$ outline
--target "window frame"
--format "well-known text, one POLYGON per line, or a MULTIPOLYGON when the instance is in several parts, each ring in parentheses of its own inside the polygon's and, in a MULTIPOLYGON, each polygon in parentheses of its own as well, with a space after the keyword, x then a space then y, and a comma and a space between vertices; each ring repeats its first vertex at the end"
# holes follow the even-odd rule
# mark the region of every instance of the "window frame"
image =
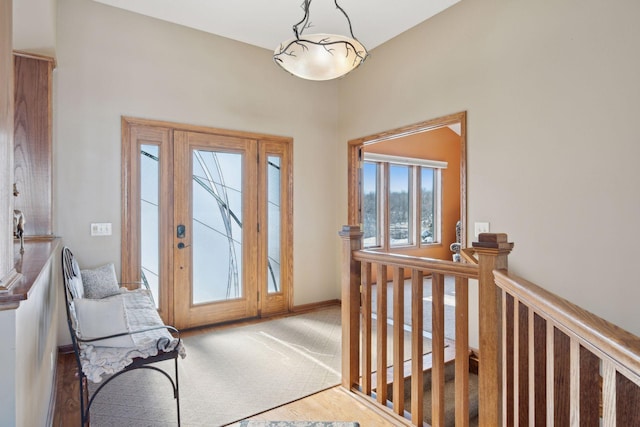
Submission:
MULTIPOLYGON (((377 245, 363 246, 368 249, 381 249, 385 251, 393 249, 427 248, 442 245, 442 169, 447 169, 447 163, 433 160, 394 156, 371 153, 363 153, 362 161, 363 169, 365 164, 375 164, 377 172, 377 192, 376 196, 377 216, 377 228, 376 233, 378 237, 377 245), (409 210, 407 243, 391 244, 390 221, 390 181, 391 169, 393 165, 408 166, 408 178, 409 210), (434 183, 433 195, 434 213, 433 242, 422 242, 422 233, 421 215, 422 207, 422 172, 423 168, 433 169, 434 183)), ((364 179, 363 177, 360 198, 364 201, 364 179)), ((362 216, 363 226, 365 218, 364 212, 362 216)))

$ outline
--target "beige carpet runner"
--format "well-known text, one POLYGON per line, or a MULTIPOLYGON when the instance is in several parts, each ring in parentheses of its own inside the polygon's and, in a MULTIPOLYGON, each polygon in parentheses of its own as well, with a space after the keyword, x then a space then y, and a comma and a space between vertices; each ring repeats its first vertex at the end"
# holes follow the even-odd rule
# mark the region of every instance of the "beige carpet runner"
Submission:
MULTIPOLYGON (((338 307, 246 326, 236 327, 184 338, 188 356, 179 362, 179 376, 182 426, 222 426, 339 384, 340 380, 341 341, 340 311, 338 307)), ((137 370, 115 379, 98 395, 91 409, 91 423, 92 427, 117 426, 176 426, 176 410, 169 381, 157 372, 137 370)))
MULTIPOLYGON (((182 426, 221 426, 236 422, 339 384, 341 380, 341 327, 339 306, 246 326, 234 327, 184 338, 188 357, 179 361, 180 402, 182 426)), ((91 426, 96 427, 176 426, 176 409, 169 381, 159 373, 146 370, 138 370, 123 375, 115 379, 103 389, 94 402, 91 411, 91 426)), ((405 356, 410 357, 410 335, 406 333, 405 356)), ((163 362, 168 372, 173 372, 172 362, 163 362)), ((425 353, 431 352, 430 341, 425 339, 425 353)), ((388 350, 391 365, 393 351, 388 350)))

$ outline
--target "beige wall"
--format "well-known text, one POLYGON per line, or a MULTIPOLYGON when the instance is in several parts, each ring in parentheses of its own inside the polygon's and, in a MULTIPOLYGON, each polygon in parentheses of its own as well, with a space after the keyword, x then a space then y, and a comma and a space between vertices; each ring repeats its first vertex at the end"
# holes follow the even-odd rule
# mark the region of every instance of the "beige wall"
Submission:
MULTIPOLYGON (((635 123, 640 115, 640 28, 637 24, 640 3, 635 0, 604 1, 598 0, 531 1, 527 0, 464 0, 452 8, 374 50, 366 65, 340 82, 340 140, 344 141, 459 111, 468 111, 468 241, 473 241, 473 221, 490 221, 492 231, 507 232, 516 245, 510 260, 511 270, 640 335, 638 316, 640 293, 633 245, 640 240, 640 143, 635 123)), ((337 160, 342 177, 338 198, 341 221, 346 219, 346 156, 339 150, 337 160)))
POLYGON ((335 188, 343 183, 334 155, 342 147, 337 137, 337 84, 302 81, 283 72, 271 62, 271 53, 266 50, 113 8, 88 0, 59 0, 58 5, 56 90, 55 99, 55 171, 56 231, 72 249, 83 266, 92 266, 120 259, 120 142, 120 119, 123 115, 294 137, 294 303, 301 304, 337 298, 339 269, 335 256, 339 225, 337 215, 331 214, 336 204, 335 188), (113 222, 113 237, 90 237, 90 222, 113 222))
POLYGON ((640 147, 633 124, 640 111, 639 58, 640 28, 634 23, 640 7, 636 0, 539 2, 520 0, 465 1, 374 50, 366 65, 338 82, 312 83, 289 77, 272 65, 268 51, 118 10, 86 0, 60 0, 58 6, 55 149, 57 231, 72 246, 85 266, 120 258, 120 115, 127 115, 290 136, 294 137, 294 275, 296 305, 338 297, 340 247, 336 232, 346 220, 346 140, 465 110, 468 114, 468 231, 475 221, 490 221, 492 231, 506 231, 517 245, 511 258, 512 270, 640 335, 636 306, 640 296, 639 280, 632 275, 633 255, 626 247, 640 240, 640 200, 638 196, 640 147), (89 237, 90 222, 113 222, 114 237, 89 237))

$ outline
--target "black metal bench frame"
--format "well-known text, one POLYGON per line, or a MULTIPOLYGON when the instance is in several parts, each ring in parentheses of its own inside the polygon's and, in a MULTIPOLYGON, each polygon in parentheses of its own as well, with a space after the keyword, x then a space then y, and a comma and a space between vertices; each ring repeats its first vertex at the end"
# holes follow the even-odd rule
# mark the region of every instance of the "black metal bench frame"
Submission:
POLYGON ((179 331, 172 326, 164 325, 131 332, 127 332, 91 339, 82 339, 77 335, 71 315, 71 305, 73 298, 69 285, 71 279, 76 276, 73 266, 73 255, 68 247, 63 247, 62 252, 62 269, 67 321, 71 337, 78 370, 81 420, 81 426, 88 426, 90 421, 90 408, 96 397, 103 388, 114 379, 127 372, 138 369, 149 369, 163 374, 171 383, 177 410, 177 425, 180 426, 180 414, 178 368, 179 346, 181 341, 179 331), (166 329, 178 338, 178 344, 171 350, 165 351, 158 345, 158 355, 142 358, 134 358, 132 363, 110 376, 90 395, 88 387, 88 379, 82 370, 80 342, 88 343, 100 340, 145 332, 156 329, 166 329), (150 364, 174 359, 175 373, 173 378, 165 371, 150 364))

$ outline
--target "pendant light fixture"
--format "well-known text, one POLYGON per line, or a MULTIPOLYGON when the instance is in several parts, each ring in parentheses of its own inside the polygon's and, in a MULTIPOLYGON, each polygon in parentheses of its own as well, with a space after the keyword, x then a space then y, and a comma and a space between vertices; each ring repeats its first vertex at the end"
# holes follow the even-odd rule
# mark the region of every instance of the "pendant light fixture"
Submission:
POLYGON ((354 36, 350 20, 346 12, 338 5, 338 1, 334 0, 335 6, 345 17, 349 28, 350 36, 320 33, 303 35, 304 31, 311 27, 310 15, 309 11, 311 0, 303 0, 304 18, 292 27, 295 37, 282 43, 275 49, 273 57, 275 63, 290 73, 304 79, 321 81, 334 79, 343 76, 359 66, 369 55, 366 49, 354 36))

